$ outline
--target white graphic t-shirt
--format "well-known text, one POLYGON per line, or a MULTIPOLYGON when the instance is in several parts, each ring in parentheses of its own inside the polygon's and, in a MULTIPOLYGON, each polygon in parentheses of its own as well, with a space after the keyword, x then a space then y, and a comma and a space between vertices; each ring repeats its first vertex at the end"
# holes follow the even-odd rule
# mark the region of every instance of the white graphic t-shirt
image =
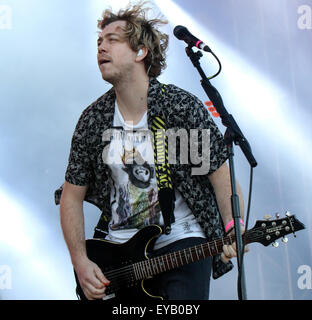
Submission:
MULTIPOLYGON (((140 229, 151 224, 163 225, 163 219, 158 200, 157 189, 157 184, 154 165, 154 155, 152 141, 147 130, 147 114, 145 113, 139 123, 135 125, 131 125, 125 122, 120 112, 116 102, 115 107, 114 121, 113 125, 115 129, 105 161, 109 166, 112 172, 111 204, 112 218, 109 224, 109 232, 106 238, 108 240, 120 243, 127 241, 132 236, 140 229)), ((161 235, 156 241, 154 249, 157 249, 177 240, 188 237, 205 237, 201 229, 194 216, 190 211, 180 193, 176 189, 175 194, 176 198, 174 216, 175 214, 175 221, 171 226, 172 229, 170 235, 161 235)))

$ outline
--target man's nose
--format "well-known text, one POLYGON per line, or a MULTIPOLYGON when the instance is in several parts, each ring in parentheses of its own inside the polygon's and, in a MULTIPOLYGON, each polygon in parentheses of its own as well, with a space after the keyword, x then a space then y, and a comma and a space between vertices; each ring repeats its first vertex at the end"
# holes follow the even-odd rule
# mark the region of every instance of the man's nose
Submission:
POLYGON ((107 45, 105 40, 101 40, 103 41, 98 45, 98 51, 99 53, 106 52, 107 52, 107 45))

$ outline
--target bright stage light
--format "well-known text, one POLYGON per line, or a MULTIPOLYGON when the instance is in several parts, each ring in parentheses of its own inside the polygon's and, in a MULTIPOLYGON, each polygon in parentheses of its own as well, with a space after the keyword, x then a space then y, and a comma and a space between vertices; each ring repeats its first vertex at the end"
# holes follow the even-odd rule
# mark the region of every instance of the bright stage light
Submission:
POLYGON ((2 299, 57 299, 62 296, 69 299, 75 298, 72 282, 73 280, 67 277, 63 267, 60 266, 58 260, 52 256, 51 245, 59 242, 49 238, 48 226, 38 222, 34 216, 33 212, 19 199, 11 195, 5 188, 0 186, 0 265, 5 265, 11 270, 10 275, 11 288, 2 292, 2 299), (25 287, 24 283, 28 283, 25 287))
POLYGON ((26 232, 26 225, 30 222, 25 220, 25 209, 14 199, 2 188, 0 188, 0 240, 1 246, 6 247, 10 247, 10 250, 15 250, 22 254, 26 254, 30 252, 32 248, 32 244, 29 236, 26 232))
MULTIPOLYGON (((303 128, 299 119, 295 119, 292 115, 292 107, 293 98, 276 83, 267 78, 263 73, 244 60, 239 54, 222 42, 214 35, 193 19, 176 4, 170 0, 165 1, 159 0, 154 0, 155 3, 166 17, 173 27, 181 24, 187 27, 191 33, 202 39, 214 52, 220 58, 223 69, 222 76, 223 86, 227 92, 227 96, 231 96, 231 101, 225 101, 225 105, 229 112, 235 111, 238 116, 236 119, 240 124, 240 119, 247 119, 250 126, 263 136, 273 140, 280 145, 283 145, 284 149, 291 150, 290 155, 304 159, 312 165, 312 156, 310 150, 312 150, 311 142, 305 137, 309 135, 305 132, 310 128, 303 128)), ((206 53, 203 58, 203 63, 208 59, 206 53)), ((194 75, 197 71, 194 68, 194 75)))

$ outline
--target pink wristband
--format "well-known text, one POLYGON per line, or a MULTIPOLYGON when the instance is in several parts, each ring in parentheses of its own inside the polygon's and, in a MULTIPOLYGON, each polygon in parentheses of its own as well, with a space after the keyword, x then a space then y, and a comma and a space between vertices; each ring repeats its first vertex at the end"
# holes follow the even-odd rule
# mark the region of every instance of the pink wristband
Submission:
MULTIPOLYGON (((234 220, 231 220, 225 227, 225 232, 229 232, 228 231, 234 224, 234 220)), ((244 224, 244 223, 242 219, 240 219, 240 222, 243 226, 244 224)))

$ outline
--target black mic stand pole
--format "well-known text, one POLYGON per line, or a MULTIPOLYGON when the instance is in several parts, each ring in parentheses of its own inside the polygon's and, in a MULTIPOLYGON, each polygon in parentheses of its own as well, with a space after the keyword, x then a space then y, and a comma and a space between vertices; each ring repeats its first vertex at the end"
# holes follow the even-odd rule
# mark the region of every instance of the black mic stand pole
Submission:
POLYGON ((239 286, 238 294, 240 300, 246 300, 247 298, 243 260, 242 262, 243 254, 242 250, 243 246, 243 243, 240 226, 240 221, 241 217, 239 199, 236 189, 234 162, 234 156, 233 141, 237 146, 238 144, 252 167, 257 166, 257 163, 252 154, 250 146, 234 119, 227 111, 224 106, 222 99, 216 88, 212 86, 201 67, 199 61, 202 56, 201 51, 194 52, 191 45, 186 48, 186 53, 199 73, 202 78, 201 85, 219 114, 223 125, 227 128, 224 137, 225 142, 227 146, 229 155, 229 165, 231 182, 232 194, 231 198, 232 210, 236 240, 237 252, 237 262, 239 273, 239 279, 238 288, 239 286))

